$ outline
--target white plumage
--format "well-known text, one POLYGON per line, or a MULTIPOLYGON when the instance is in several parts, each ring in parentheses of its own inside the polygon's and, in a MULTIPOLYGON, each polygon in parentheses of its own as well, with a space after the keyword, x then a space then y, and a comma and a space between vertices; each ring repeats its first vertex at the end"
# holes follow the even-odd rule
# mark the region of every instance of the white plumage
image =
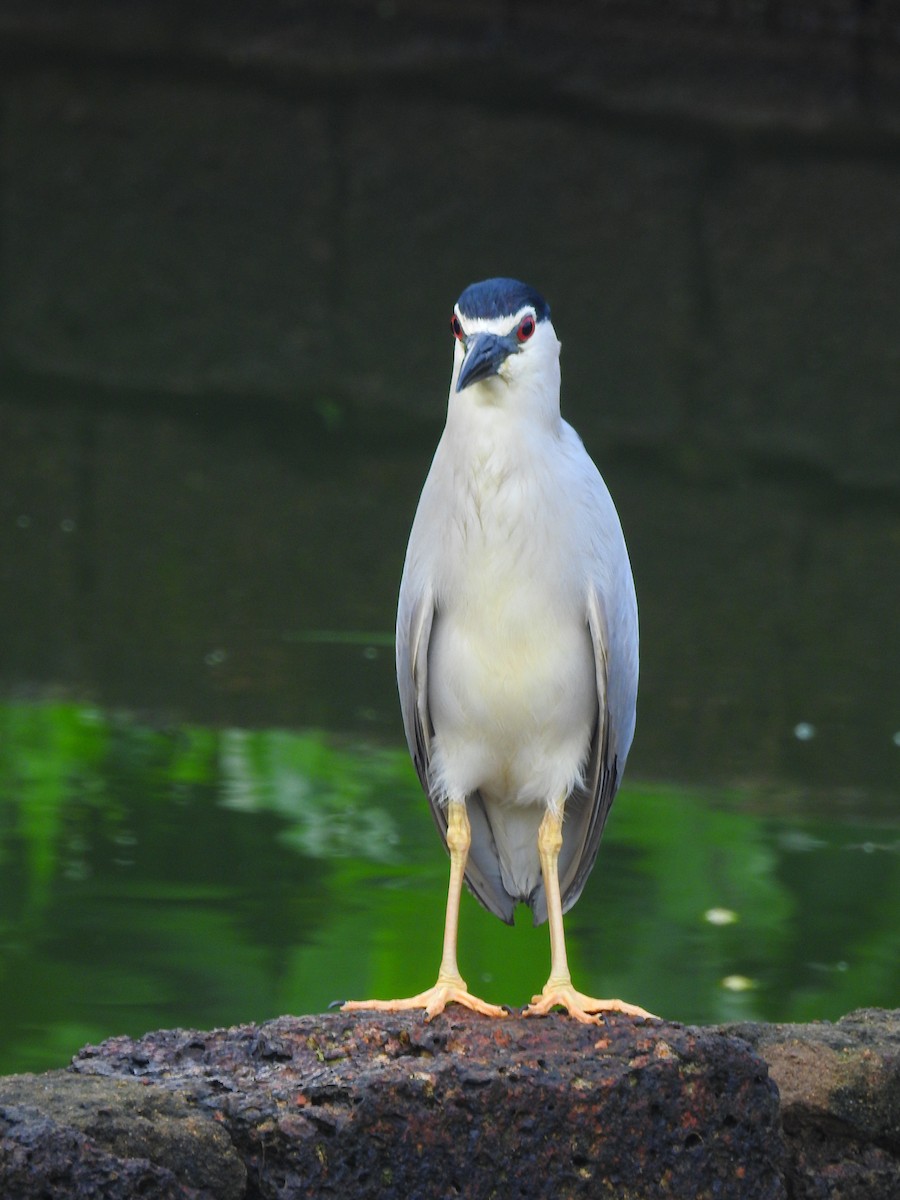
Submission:
POLYGON ((559 346, 544 299, 517 280, 495 279, 466 288, 454 310, 455 349, 446 426, 426 479, 410 535, 400 590, 397 624, 397 673, 403 719, 411 754, 452 858, 443 962, 436 987, 407 1001, 369 1002, 378 1007, 424 1006, 430 1017, 452 999, 484 1012, 501 1011, 469 995, 456 967, 456 914, 461 876, 484 906, 511 923, 517 902, 530 904, 536 923, 551 917, 551 977, 528 1011, 543 1012, 560 1003, 582 1021, 606 1007, 647 1015, 619 1001, 593 1001, 570 986, 561 914, 577 900, 595 859, 605 821, 623 770, 634 731, 638 668, 637 608, 631 570, 619 519, 605 484, 575 431, 560 416, 559 346))
MULTIPOLYGON (((409 542, 398 607, 398 681, 411 750, 424 735, 426 754, 424 782, 434 805, 478 795, 495 844, 483 846, 473 837, 467 881, 485 905, 508 921, 517 900, 533 903, 537 920, 546 917, 536 835, 547 806, 562 806, 589 766, 593 739, 606 731, 610 740, 597 777, 613 792, 632 738, 637 679, 637 613, 630 567, 619 520, 605 484, 575 431, 560 417, 559 343, 549 319, 543 320, 520 351, 506 356, 496 373, 456 391, 466 348, 456 340, 447 422, 423 489, 409 542), (600 634, 596 654, 590 631, 593 605, 600 634), (606 695, 604 722, 598 722, 600 695, 606 695), (598 679, 598 660, 605 665, 605 678, 598 679)), ((599 837, 585 841, 591 808, 584 803, 564 821, 562 892, 565 909, 575 901, 595 855, 599 837)), ((531 309, 528 305, 507 316, 465 322, 466 332, 508 335, 531 309)))

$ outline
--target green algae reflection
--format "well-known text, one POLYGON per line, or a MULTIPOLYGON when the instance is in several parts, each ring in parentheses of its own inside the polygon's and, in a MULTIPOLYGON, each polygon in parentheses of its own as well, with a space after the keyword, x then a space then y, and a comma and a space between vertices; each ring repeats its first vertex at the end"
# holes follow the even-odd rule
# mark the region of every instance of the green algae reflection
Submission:
MULTIPOLYGON (((8 703, 0 707, 0 1072, 59 1066, 84 1042, 166 1026, 210 1027, 322 1009, 337 998, 410 993, 430 983, 438 963, 447 863, 405 750, 342 741, 320 733, 152 726, 132 718, 73 704, 8 703)), ((750 1018, 789 1020, 834 1016, 864 1004, 894 1005, 900 992, 900 831, 863 822, 809 821, 740 793, 702 795, 679 788, 631 782, 617 800, 591 882, 568 919, 575 982, 591 993, 621 996, 674 1019, 698 1022, 750 1018)), ((471 985, 488 999, 521 1007, 544 982, 548 963, 546 928, 533 929, 526 909, 511 930, 467 898, 462 911, 460 964, 471 985)))

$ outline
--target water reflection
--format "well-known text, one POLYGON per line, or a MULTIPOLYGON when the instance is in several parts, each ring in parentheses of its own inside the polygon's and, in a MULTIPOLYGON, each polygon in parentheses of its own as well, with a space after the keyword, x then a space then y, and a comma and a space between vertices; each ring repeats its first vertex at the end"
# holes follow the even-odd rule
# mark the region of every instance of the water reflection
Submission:
MULTIPOLYGON (((408 994, 427 982, 438 956, 447 864, 404 748, 356 744, 313 732, 221 730, 195 725, 158 727, 82 705, 9 703, 0 712, 0 1072, 60 1065, 84 1041, 163 1026, 208 1026, 323 1009, 334 998, 365 994, 408 994)), ((900 838, 890 825, 791 816, 789 801, 777 817, 742 793, 631 785, 618 798, 594 874, 569 922, 573 968, 587 989, 626 995, 669 1017, 693 1022, 758 1017, 781 1020, 836 1016, 860 1004, 894 1004, 900 982, 900 838)), ((525 1004, 546 974, 547 934, 523 919, 511 930, 467 899, 463 909, 462 967, 488 1000, 525 1004)))
MULTIPOLYGON (((179 723, 215 726, 319 728, 392 740, 399 729, 390 634, 405 541, 438 428, 399 418, 376 436, 362 421, 335 434, 298 413, 201 411, 189 417, 67 404, 59 409, 0 399, 0 466, 8 485, 0 491, 0 627, 16 633, 0 641, 0 695, 63 694, 94 697, 105 707, 169 714, 179 723)), ((864 494, 817 473, 787 472, 740 454, 688 453, 683 442, 661 449, 605 440, 592 444, 622 513, 637 582, 642 626, 642 680, 630 776, 703 786, 742 784, 804 791, 818 805, 895 806, 898 771, 896 685, 900 655, 896 496, 888 490, 864 494)), ((571 405, 566 410, 580 428, 592 415, 571 405)))
MULTIPOLYGON (((0 386, 0 1067, 60 1063, 85 1039, 177 1023, 204 1025, 320 1008, 335 995, 404 993, 432 981, 447 869, 400 738, 390 634, 406 536, 443 416, 449 365, 448 306, 467 281, 509 268, 546 292, 563 342, 563 407, 606 476, 626 530, 641 608, 642 672, 636 742, 595 873, 569 924, 579 980, 684 1019, 829 1016, 862 1003, 897 1003, 897 801, 900 772, 900 490, 896 354, 897 164, 878 138, 747 136, 747 125, 663 118, 570 94, 561 106, 529 83, 526 122, 510 95, 461 103, 413 83, 286 90, 205 70, 107 69, 100 57, 69 71, 57 47, 43 63, 39 52, 3 79, 3 290, 0 386), (459 165, 476 146, 480 165, 459 189, 459 165)), ((485 997, 522 1002, 546 976, 546 931, 504 927, 469 902, 464 910, 463 969, 485 997)))

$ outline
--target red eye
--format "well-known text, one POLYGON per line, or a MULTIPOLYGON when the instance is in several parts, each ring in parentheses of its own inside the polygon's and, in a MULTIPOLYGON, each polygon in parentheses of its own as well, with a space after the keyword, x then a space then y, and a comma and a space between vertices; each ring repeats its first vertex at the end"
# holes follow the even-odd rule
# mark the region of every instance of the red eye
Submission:
POLYGON ((527 314, 520 322, 517 328, 516 333, 517 340, 522 343, 530 339, 535 332, 536 324, 533 316, 527 314))
POLYGON ((451 318, 451 330, 453 334, 458 340, 462 341, 464 336, 462 326, 458 316, 454 314, 451 318))

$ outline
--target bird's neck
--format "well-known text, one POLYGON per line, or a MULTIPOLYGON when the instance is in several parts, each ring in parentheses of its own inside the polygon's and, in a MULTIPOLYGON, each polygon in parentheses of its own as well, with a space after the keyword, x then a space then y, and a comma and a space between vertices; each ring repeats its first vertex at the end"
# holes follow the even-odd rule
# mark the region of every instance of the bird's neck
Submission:
POLYGON ((460 455, 475 450, 481 455, 492 446, 497 453, 506 447, 510 453, 522 453, 524 446, 537 443, 548 437, 558 438, 561 428, 559 390, 539 379, 511 386, 499 377, 469 386, 461 393, 450 393, 446 430, 460 455))
POLYGON ((479 405, 454 413, 455 420, 448 419, 440 451, 445 470, 441 476, 445 489, 439 502, 453 546, 447 558, 461 562, 478 561, 475 577, 506 576, 511 571, 507 559, 518 560, 528 545, 536 545, 534 530, 536 515, 543 513, 558 503, 553 484, 561 424, 532 419, 508 404, 479 405))
MULTIPOLYGON (((559 435, 544 423, 524 419, 521 415, 514 416, 504 407, 496 406, 478 410, 457 421, 448 420, 444 435, 453 465, 456 495, 486 514, 498 503, 502 511, 507 505, 511 490, 519 498, 516 507, 531 493, 542 485, 549 443, 553 444, 559 435)), ((495 519, 501 515, 495 511, 495 519)))

